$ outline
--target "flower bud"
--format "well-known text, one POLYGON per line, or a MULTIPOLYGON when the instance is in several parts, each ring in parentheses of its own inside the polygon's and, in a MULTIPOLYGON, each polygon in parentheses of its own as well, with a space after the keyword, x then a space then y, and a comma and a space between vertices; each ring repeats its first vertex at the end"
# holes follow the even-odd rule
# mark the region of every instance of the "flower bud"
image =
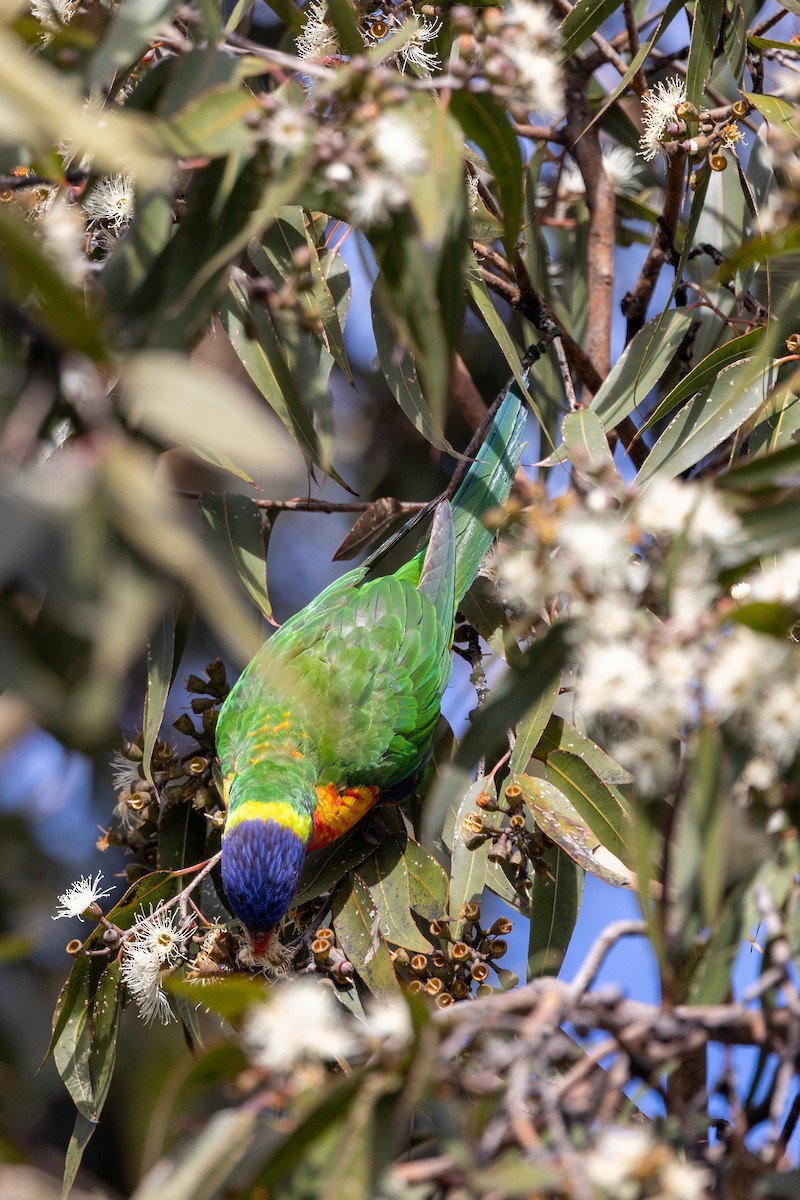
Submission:
POLYGON ((494 995, 494 990, 490 985, 483 983, 476 989, 476 996, 479 998, 485 998, 494 995))
POLYGON ((485 791, 480 793, 475 802, 478 807, 486 811, 497 811, 498 807, 497 802, 485 791))

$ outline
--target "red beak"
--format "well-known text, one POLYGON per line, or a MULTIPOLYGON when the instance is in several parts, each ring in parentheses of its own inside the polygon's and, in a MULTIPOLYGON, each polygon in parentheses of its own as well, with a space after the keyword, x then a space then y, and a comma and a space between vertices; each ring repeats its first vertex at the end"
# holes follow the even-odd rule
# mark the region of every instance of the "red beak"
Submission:
POLYGON ((254 955, 261 957, 265 954, 269 946, 274 935, 274 929, 265 931, 258 931, 248 930, 248 934, 250 939, 254 955))

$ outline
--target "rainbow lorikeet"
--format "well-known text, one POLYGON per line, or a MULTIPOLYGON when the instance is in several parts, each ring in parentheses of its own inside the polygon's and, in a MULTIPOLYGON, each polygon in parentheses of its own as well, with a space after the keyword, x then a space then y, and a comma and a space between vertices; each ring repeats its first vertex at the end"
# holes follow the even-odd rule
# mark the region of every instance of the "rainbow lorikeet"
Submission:
POLYGON ((245 670, 222 706, 217 727, 217 747, 227 809, 221 860, 222 876, 230 907, 246 927, 256 954, 264 953, 275 928, 288 909, 307 851, 322 847, 347 832, 381 797, 395 799, 412 790, 428 757, 442 697, 451 672, 451 649, 456 611, 493 539, 480 515, 506 501, 520 457, 525 415, 518 398, 509 390, 486 439, 450 504, 444 501, 437 507, 427 546, 392 575, 367 581, 368 566, 357 567, 333 583, 270 637, 245 670))

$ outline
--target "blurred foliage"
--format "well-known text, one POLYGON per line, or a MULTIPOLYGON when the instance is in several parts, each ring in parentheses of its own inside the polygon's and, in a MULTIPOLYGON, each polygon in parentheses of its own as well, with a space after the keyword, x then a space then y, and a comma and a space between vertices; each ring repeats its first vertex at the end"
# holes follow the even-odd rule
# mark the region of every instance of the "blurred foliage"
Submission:
MULTIPOLYGON (((129 890, 104 913, 91 878, 63 898, 64 916, 82 895, 97 928, 67 947, 75 962, 55 1011, 50 1052, 78 1113, 65 1168, 71 1185, 111 1088, 121 1029, 129 1118, 102 1118, 112 1151, 93 1160, 107 1184, 143 1200, 231 1197, 784 1197, 799 1187, 787 1147, 796 1125, 800 998, 790 964, 798 951, 800 511, 798 260, 800 253, 800 70, 796 2, 605 3, 440 6, 313 0, 309 5, 119 0, 23 0, 4 5, 0 30, 0 619, 0 745, 38 726, 71 750, 114 760, 115 805, 103 783, 100 848, 123 867, 129 890), (229 686, 223 654, 239 669, 258 648, 277 585, 264 567, 273 530, 304 508, 362 513, 340 555, 368 550, 415 504, 431 447, 451 454, 508 377, 531 403, 535 473, 496 518, 502 542, 465 600, 454 650, 469 662, 479 705, 459 747, 443 718, 435 736, 433 780, 401 806, 381 807, 308 863, 270 960, 248 958, 213 861, 225 820, 213 748, 216 717, 229 686), (555 980, 573 937, 585 874, 638 893, 643 923, 610 932, 569 986, 555 980), (590 987, 608 947, 625 935, 647 936, 659 966, 664 1003, 652 1009, 590 987), (706 1079, 702 1061, 709 1042, 758 1048, 753 1076, 706 1079), (763 965, 746 1007, 733 993, 732 962, 745 940, 756 939, 763 965), (194 1057, 134 1022, 134 1011, 179 1020, 194 1057), (648 1123, 632 1098, 637 1087, 658 1093, 666 1116, 648 1123), (502 961, 524 933, 527 984, 502 961), (370 322, 377 358, 368 370, 353 345, 370 322), (481 661, 489 648, 507 667, 490 688, 481 661), (628 287, 619 316, 613 307, 615 271, 628 287), (274 493, 308 488, 310 501, 274 493)), ((44 1015, 23 997, 47 968, 41 956, 24 965, 32 937, 20 898, 58 889, 24 824, 4 816, 2 959, 10 964, 24 1038, 4 1030, 10 1059, 44 1029, 44 1015)), ((5 1120, 0 1185, 53 1194, 34 1167, 56 1100, 49 1096, 5 1120)))

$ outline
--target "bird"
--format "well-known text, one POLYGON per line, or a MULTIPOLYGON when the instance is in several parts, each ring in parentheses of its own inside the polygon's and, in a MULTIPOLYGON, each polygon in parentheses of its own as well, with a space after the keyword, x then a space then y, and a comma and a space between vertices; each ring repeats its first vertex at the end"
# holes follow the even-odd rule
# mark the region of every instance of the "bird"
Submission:
POLYGON ((412 793, 425 771, 443 694, 450 677, 456 612, 494 538, 481 515, 506 503, 521 455, 525 412, 513 385, 505 394, 485 440, 450 502, 442 500, 435 509, 427 544, 393 574, 368 579, 371 560, 338 578, 269 637, 238 679, 221 708, 215 733, 226 814, 221 853, 221 874, 230 910, 245 927, 254 956, 263 956, 290 904, 307 854, 342 836, 376 804, 412 793))

